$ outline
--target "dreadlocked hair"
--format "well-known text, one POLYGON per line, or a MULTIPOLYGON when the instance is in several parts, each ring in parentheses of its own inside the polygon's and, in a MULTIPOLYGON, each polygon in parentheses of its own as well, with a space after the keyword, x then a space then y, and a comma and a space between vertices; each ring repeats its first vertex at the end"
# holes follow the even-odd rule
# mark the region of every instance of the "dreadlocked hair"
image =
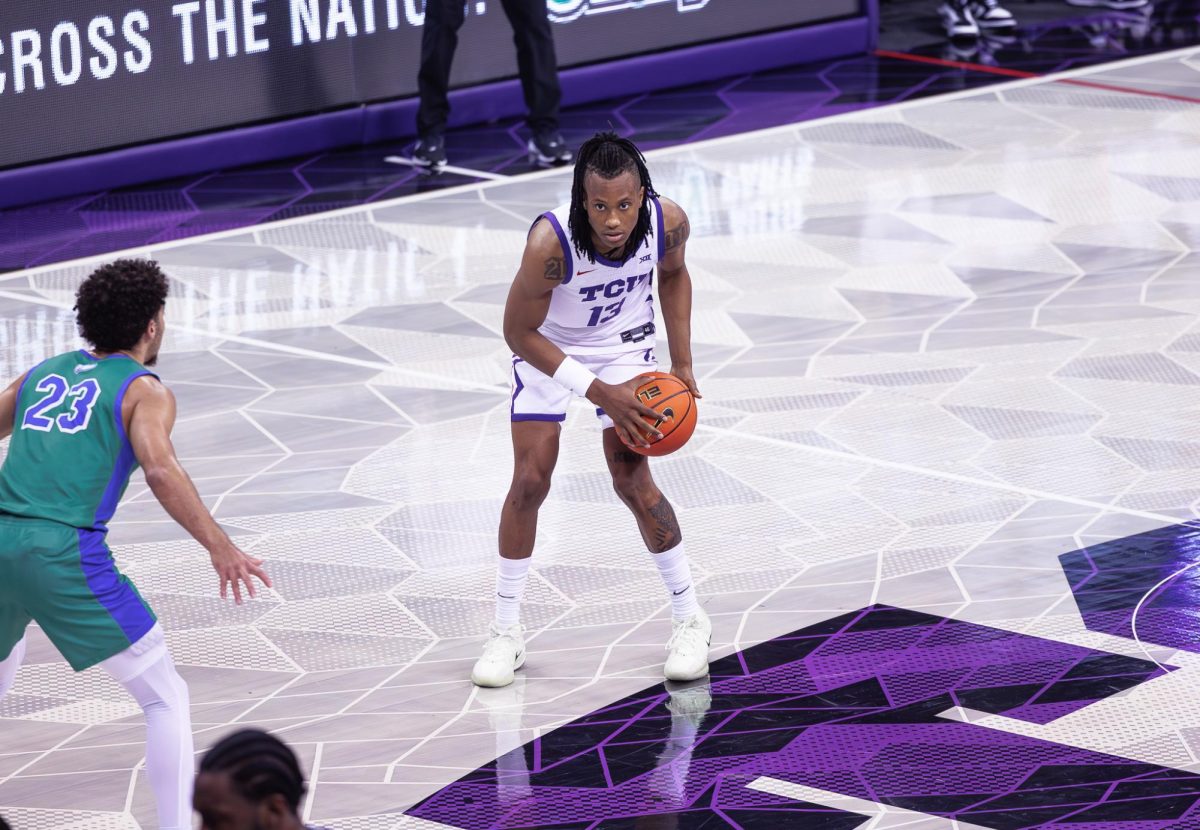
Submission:
POLYGON ((596 252, 587 210, 587 198, 584 183, 588 173, 594 173, 607 180, 611 180, 626 172, 634 173, 645 191, 637 223, 625 247, 626 254, 630 255, 639 249, 648 236, 653 234, 649 203, 651 196, 657 196, 643 155, 634 143, 610 131, 598 133, 584 143, 579 149, 575 166, 569 215, 569 228, 577 254, 595 263, 596 252))
POLYGON ((301 799, 306 790, 302 773, 295 753, 276 737, 262 730, 245 729, 226 736, 209 750, 200 764, 200 773, 227 773, 239 793, 251 802, 258 802, 276 793, 281 794, 293 811, 297 810, 301 799))

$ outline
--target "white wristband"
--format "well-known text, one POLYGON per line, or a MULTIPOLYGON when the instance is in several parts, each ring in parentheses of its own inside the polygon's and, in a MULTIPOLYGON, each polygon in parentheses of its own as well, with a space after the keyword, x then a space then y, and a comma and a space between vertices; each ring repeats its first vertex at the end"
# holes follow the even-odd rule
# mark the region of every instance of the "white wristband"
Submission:
POLYGON ((584 398, 593 381, 597 379, 595 375, 572 357, 568 356, 561 363, 553 375, 553 380, 579 396, 584 398))

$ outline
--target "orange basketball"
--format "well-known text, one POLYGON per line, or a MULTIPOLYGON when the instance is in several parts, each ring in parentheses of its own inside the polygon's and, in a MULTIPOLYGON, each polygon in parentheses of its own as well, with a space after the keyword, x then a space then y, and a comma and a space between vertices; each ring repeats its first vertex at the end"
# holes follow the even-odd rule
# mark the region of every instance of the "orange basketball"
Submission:
POLYGON ((661 456, 669 454, 681 448, 693 434, 697 419, 697 409, 695 399, 685 384, 673 375, 662 372, 651 372, 640 376, 644 381, 637 389, 636 395, 643 404, 660 413, 660 417, 656 423, 644 418, 648 423, 652 423, 664 436, 660 439, 651 439, 651 447, 629 447, 634 451, 647 456, 661 456))

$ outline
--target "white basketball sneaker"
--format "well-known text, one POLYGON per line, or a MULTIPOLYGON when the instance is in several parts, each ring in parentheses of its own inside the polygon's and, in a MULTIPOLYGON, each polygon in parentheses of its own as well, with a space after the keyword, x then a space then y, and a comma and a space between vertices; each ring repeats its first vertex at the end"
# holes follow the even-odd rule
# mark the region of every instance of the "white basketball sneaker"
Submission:
POLYGON ((979 33, 979 26, 973 15, 969 5, 965 0, 946 0, 938 8, 946 32, 949 37, 977 37, 979 33))
POLYGON ((489 632, 489 638, 484 647, 483 653, 472 668, 471 679, 477 686, 495 688, 507 686, 513 682, 515 670, 521 668, 525 661, 524 629, 519 623, 502 629, 492 623, 489 632))
POLYGON ((708 650, 711 640, 712 625, 710 620, 703 610, 699 610, 694 614, 682 620, 674 620, 672 634, 666 645, 669 654, 664 667, 664 675, 668 680, 679 681, 691 681, 705 676, 709 673, 708 658, 708 650))
POLYGON ((976 0, 971 5, 971 13, 979 28, 984 29, 997 28, 1001 29, 1012 28, 1016 27, 1016 20, 1010 12, 999 4, 999 0, 976 0))

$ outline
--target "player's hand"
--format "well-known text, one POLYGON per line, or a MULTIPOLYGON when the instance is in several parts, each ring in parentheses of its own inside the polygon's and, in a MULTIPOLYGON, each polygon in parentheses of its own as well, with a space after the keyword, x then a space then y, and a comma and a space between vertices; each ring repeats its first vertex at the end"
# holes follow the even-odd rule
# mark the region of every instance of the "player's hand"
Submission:
POLYGON ((693 370, 690 364, 685 365, 673 364, 670 373, 684 383, 695 398, 699 399, 703 397, 699 391, 693 370))
POLYGON ((649 418, 652 423, 659 419, 659 413, 641 403, 636 396, 636 389, 646 381, 640 377, 636 377, 624 383, 613 385, 597 380, 592 384, 588 399, 602 409, 612 419, 619 438, 628 446, 650 447, 649 438, 661 439, 661 433, 646 422, 645 418, 649 418))
POLYGON ((272 584, 269 577, 262 568, 263 560, 252 557, 240 550, 232 542, 210 551, 212 564, 220 579, 220 597, 226 599, 231 586, 236 604, 243 604, 241 583, 243 583, 250 598, 256 597, 256 590, 252 578, 256 578, 269 588, 272 584))

